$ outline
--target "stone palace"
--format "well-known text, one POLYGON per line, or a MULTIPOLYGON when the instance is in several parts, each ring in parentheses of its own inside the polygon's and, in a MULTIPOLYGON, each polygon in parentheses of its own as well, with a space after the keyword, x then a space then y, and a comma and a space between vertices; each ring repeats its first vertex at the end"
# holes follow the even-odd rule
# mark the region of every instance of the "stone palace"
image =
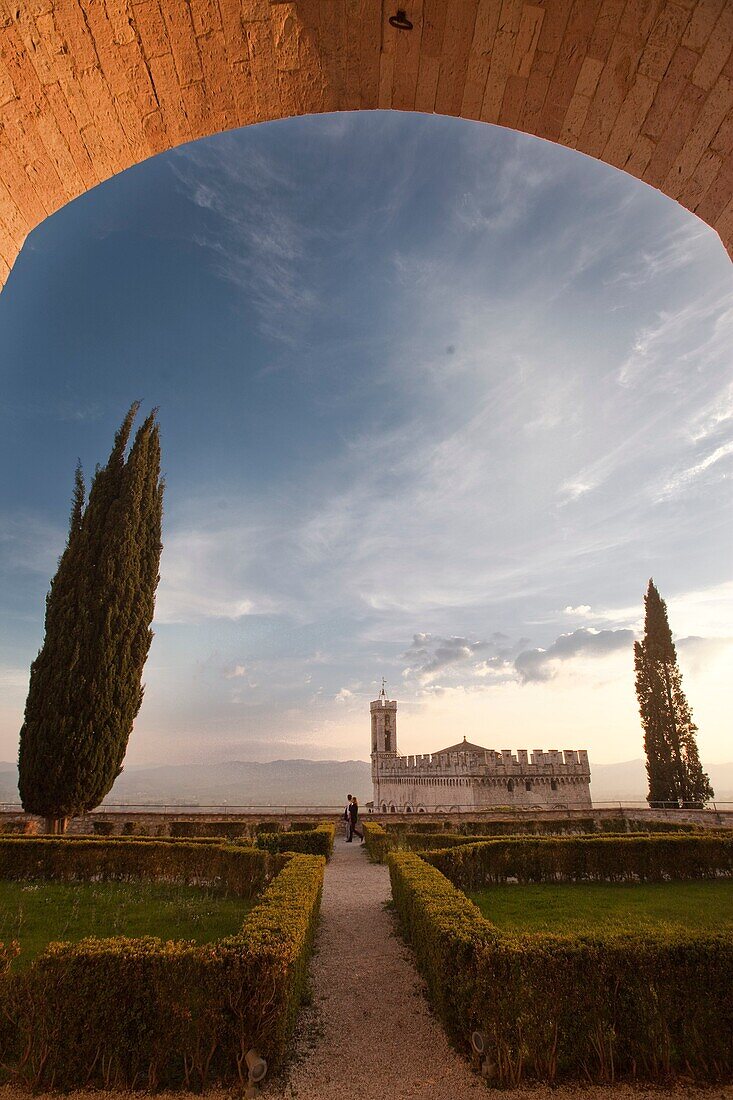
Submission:
POLYGON ((508 807, 546 809, 591 808, 589 760, 586 750, 509 750, 494 751, 465 740, 433 754, 402 756, 397 749, 397 700, 388 700, 383 687, 378 699, 370 703, 371 721, 371 759, 374 810, 378 812, 456 812, 508 807))

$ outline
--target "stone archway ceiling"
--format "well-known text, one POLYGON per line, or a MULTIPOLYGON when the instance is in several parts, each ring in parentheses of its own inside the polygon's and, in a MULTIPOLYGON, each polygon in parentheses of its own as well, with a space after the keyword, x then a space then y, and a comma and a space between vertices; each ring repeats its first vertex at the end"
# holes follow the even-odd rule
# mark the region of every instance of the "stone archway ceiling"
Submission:
POLYGON ((566 145, 623 169, 671 196, 717 230, 730 252, 733 246, 733 0, 403 0, 399 4, 378 0, 19 0, 0 0, 0 284, 4 281, 29 230, 62 205, 116 173, 156 153, 203 136, 250 123, 325 111, 389 108, 452 115, 500 124, 566 145), (415 29, 394 30, 387 19, 402 7, 415 29))

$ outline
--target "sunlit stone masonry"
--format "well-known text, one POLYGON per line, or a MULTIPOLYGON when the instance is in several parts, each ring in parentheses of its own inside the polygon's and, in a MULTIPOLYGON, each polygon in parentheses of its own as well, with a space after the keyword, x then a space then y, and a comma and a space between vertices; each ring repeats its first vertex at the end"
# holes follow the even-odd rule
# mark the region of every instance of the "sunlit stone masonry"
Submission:
POLYGON ((501 807, 564 808, 591 808, 590 767, 587 750, 508 750, 494 751, 465 740, 435 753, 410 756, 402 756, 397 749, 397 700, 388 700, 383 686, 378 699, 370 703, 371 721, 371 755, 374 809, 383 812, 409 813, 474 811, 501 807))

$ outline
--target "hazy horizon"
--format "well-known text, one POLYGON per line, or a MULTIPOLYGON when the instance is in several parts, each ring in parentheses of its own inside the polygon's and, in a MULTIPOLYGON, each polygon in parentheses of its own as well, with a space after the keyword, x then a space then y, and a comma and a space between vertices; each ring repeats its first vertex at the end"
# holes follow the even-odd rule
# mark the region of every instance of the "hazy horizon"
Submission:
POLYGON ((644 750, 634 688, 632 641, 641 630, 645 584, 652 575, 666 601, 704 765, 730 761, 730 690, 733 674, 730 472, 733 467, 732 266, 716 234, 670 199, 607 165, 523 134, 462 119, 371 112, 285 120, 218 135, 153 158, 95 188, 42 223, 29 237, 0 298, 4 347, 0 501, 0 758, 15 759, 30 664, 42 640, 44 597, 64 543, 77 456, 88 474, 108 456, 115 430, 133 398, 159 407, 166 491, 163 559, 145 697, 129 746, 128 763, 223 761, 237 757, 364 759, 369 752, 369 707, 383 677, 399 704, 398 743, 402 753, 432 752, 465 736, 490 748, 588 748, 592 764, 639 759, 644 750))

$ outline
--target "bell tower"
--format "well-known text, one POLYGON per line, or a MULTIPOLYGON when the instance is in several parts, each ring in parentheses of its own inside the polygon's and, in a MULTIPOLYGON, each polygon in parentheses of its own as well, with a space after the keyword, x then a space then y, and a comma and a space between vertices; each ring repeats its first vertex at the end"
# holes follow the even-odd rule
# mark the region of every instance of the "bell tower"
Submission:
POLYGON ((371 750, 372 778, 374 789, 374 807, 378 810, 380 806, 380 763, 386 758, 385 763, 394 761, 397 756, 396 723, 397 701, 387 699, 383 678, 381 691, 378 698, 370 703, 371 725, 371 750))

